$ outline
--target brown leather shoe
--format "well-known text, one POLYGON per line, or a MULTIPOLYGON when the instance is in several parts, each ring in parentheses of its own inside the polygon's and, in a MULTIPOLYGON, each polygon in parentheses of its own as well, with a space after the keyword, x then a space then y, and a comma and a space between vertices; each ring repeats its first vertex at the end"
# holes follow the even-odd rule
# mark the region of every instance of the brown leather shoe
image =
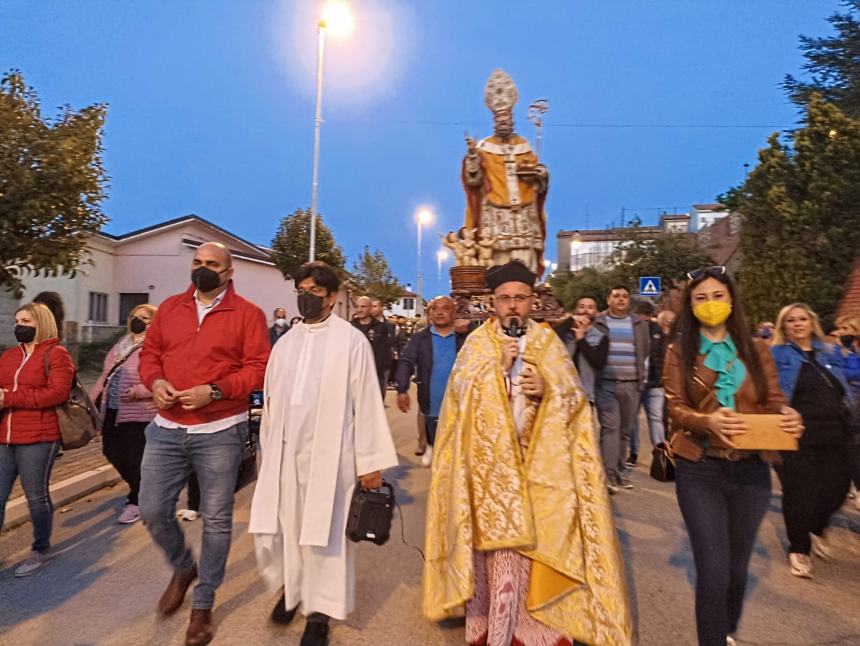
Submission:
POLYGON ((212 613, 211 609, 192 609, 189 625, 186 634, 186 646, 202 646, 212 641, 214 634, 212 623, 212 613))
POLYGON ((158 603, 157 608, 160 615, 167 616, 172 615, 181 607, 188 588, 193 581, 197 578, 197 569, 194 565, 190 570, 184 571, 175 571, 166 589, 158 603))

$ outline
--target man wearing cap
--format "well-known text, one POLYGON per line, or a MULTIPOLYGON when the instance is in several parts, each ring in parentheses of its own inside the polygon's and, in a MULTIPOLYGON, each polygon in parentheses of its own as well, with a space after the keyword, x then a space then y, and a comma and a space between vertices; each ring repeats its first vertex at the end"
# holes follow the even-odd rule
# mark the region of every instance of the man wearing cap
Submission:
POLYGON ((517 261, 488 269, 486 283, 493 292, 495 315, 467 338, 456 360, 441 408, 428 501, 423 606, 425 616, 435 621, 461 612, 465 605, 467 643, 472 644, 571 644, 572 640, 593 644, 632 644, 632 623, 621 560, 600 456, 592 430, 590 407, 565 347, 552 330, 528 319, 534 305, 533 285, 537 276, 517 261))

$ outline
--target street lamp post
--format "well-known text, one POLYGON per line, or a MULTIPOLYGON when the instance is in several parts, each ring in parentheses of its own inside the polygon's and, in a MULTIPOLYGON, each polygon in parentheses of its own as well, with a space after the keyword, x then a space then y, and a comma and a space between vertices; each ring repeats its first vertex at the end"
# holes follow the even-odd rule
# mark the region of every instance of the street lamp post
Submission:
POLYGON ((433 213, 428 209, 424 208, 419 210, 416 215, 417 227, 417 295, 416 312, 418 316, 422 316, 424 312, 423 297, 423 283, 422 260, 422 226, 431 222, 433 218, 433 213))
POLYGON ((309 260, 313 261, 315 257, 316 235, 316 221, 318 206, 318 190, 321 118, 321 111, 323 72, 325 38, 326 30, 331 31, 334 36, 347 36, 352 30, 352 15, 348 4, 341 0, 331 0, 325 7, 321 18, 318 23, 318 55, 316 77, 316 92, 313 165, 309 254, 309 260))

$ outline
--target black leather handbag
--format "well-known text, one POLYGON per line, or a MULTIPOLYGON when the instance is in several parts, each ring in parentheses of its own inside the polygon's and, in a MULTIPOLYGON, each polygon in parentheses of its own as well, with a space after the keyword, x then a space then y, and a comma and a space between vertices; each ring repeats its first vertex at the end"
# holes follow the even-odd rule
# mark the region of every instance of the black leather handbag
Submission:
POLYGON ((650 476, 654 479, 661 482, 671 482, 675 480, 675 472, 674 455, 672 451, 670 443, 660 443, 652 450, 652 460, 650 468, 650 476))
POLYGON ((387 482, 383 480, 381 490, 363 490, 357 485, 351 501, 346 527, 346 535, 352 542, 368 541, 381 545, 387 542, 389 538, 394 509, 396 504, 393 487, 387 482))

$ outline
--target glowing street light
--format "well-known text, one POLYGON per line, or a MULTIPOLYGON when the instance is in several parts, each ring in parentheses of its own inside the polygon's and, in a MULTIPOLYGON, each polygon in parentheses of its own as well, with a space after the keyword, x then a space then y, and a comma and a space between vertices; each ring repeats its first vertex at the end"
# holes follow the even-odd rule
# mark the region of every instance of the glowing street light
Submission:
POLYGON ((433 213, 429 208, 424 207, 419 209, 415 215, 417 226, 417 295, 416 313, 419 316, 423 315, 424 308, 423 303, 423 278, 421 258, 422 252, 422 227, 432 222, 434 218, 433 213))
POLYGON ((316 228, 316 219, 318 207, 318 190, 320 139, 322 90, 325 34, 327 30, 336 38, 346 37, 351 33, 353 25, 352 13, 348 3, 343 0, 330 0, 325 6, 321 17, 318 23, 318 60, 316 78, 316 95, 314 141, 313 175, 312 184, 309 259, 312 262, 315 258, 316 228))

